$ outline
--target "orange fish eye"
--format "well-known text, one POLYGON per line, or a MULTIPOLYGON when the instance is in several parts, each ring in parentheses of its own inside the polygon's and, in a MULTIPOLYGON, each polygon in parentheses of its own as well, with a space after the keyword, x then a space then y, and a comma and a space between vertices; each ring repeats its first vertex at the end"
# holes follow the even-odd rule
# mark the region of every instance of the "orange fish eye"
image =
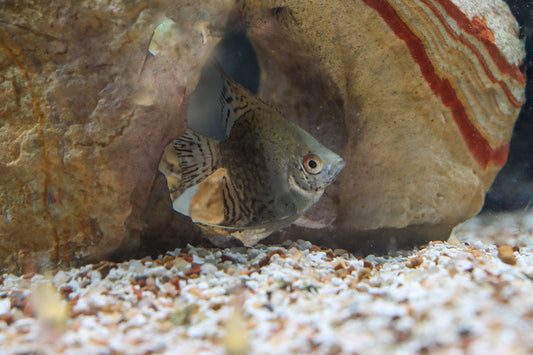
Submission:
POLYGON ((312 154, 308 154, 310 155, 305 156, 303 160, 303 164, 306 171, 311 174, 319 174, 322 169, 322 162, 320 158, 316 155, 312 154))

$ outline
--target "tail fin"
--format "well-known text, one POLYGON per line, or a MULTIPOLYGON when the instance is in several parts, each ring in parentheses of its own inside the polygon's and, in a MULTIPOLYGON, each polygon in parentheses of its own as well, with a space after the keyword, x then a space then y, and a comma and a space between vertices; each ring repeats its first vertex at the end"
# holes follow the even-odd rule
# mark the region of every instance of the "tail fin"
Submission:
POLYGON ((213 173, 218 167, 218 142, 214 140, 197 133, 188 128, 184 134, 173 142, 174 151, 178 159, 180 171, 182 177, 181 182, 181 188, 186 189, 199 183, 213 173))

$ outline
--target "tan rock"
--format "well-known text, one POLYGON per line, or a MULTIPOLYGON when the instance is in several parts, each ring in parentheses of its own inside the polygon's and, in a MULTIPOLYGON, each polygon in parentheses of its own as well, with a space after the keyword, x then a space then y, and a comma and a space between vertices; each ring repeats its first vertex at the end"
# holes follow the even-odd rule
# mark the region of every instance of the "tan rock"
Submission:
POLYGON ((35 1, 3 3, 0 15, 0 136, 3 143, 0 152, 0 266, 21 271, 28 267, 100 259, 108 256, 118 249, 130 249, 138 245, 138 233, 144 224, 142 218, 152 183, 156 175, 158 162, 165 145, 184 130, 186 99, 195 86, 202 66, 220 37, 220 31, 225 27, 230 9, 228 1, 203 1, 201 7, 191 3, 170 1, 129 2, 116 0, 108 2, 83 1, 74 3, 65 1, 50 3, 35 1), (154 30, 165 18, 173 19, 178 25, 172 42, 156 57, 147 56, 147 50, 154 30))
POLYGON ((337 202, 337 220, 331 233, 324 237, 317 233, 299 229, 289 231, 285 237, 303 235, 326 243, 332 234, 338 237, 330 242, 357 247, 363 244, 380 245, 384 237, 396 245, 426 239, 446 238, 453 226, 477 214, 483 204, 484 196, 506 159, 513 126, 523 102, 525 78, 518 68, 524 53, 523 44, 517 37, 518 27, 504 1, 481 1, 443 0, 423 1, 397 0, 325 1, 304 2, 295 0, 275 1, 248 1, 250 34, 262 68, 262 96, 268 101, 280 106, 287 114, 331 148, 341 153, 347 164, 328 197, 337 202), (398 237, 398 242, 391 241, 389 237, 398 237))
POLYGON ((503 245, 498 247, 498 257, 505 263, 510 265, 514 265, 516 264, 516 260, 512 246, 508 245, 503 245))

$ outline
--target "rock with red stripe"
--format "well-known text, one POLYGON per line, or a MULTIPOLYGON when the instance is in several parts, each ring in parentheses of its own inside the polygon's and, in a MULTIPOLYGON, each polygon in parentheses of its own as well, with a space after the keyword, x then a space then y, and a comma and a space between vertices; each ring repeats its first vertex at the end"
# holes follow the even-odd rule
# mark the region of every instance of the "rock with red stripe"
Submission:
MULTIPOLYGON (((269 6, 253 1, 247 3, 247 20, 253 24, 250 33, 263 70, 262 97, 279 105, 291 116, 291 111, 300 113, 297 123, 325 143, 328 136, 335 136, 336 150, 341 152, 347 163, 336 189, 327 194, 333 203, 326 205, 324 197, 314 208, 314 219, 329 214, 335 222, 329 227, 337 234, 339 244, 352 247, 397 245, 431 239, 446 238, 453 227, 477 214, 482 207, 485 195, 497 173, 506 162, 513 126, 523 102, 525 79, 520 67, 524 51, 517 24, 506 4, 500 0, 411 0, 303 1, 272 1, 269 6)), ((321 233, 304 230, 295 230, 294 235, 306 235, 311 239, 325 239, 321 233)))

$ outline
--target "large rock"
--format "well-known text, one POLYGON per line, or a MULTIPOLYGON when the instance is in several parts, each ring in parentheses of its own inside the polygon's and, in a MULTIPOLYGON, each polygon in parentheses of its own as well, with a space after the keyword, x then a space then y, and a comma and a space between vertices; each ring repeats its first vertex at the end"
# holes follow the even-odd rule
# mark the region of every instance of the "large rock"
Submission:
MULTIPOLYGON (((454 226, 477 214, 483 205, 484 197, 494 178, 506 160, 513 127, 524 99, 525 78, 518 68, 524 55, 523 43, 519 40, 517 23, 503 1, 432 0, 428 1, 396 0, 324 1, 289 1, 249 2, 247 22, 251 24, 249 32, 262 68, 262 97, 279 106, 291 117, 336 151, 341 153, 347 164, 334 187, 321 202, 334 201, 336 221, 328 233, 297 229, 284 233, 284 237, 294 237, 303 234, 312 239, 349 247, 397 245, 445 237, 454 226)), ((317 211, 332 215, 331 208, 318 206, 313 210, 314 218, 323 218, 317 211)))
POLYGON ((116 1, 103 2, 85 1, 74 2, 4 1, 0 13, 0 133, 2 144, 0 151, 0 266, 20 270, 52 264, 94 260, 107 257, 118 249, 130 249, 138 246, 138 235, 144 224, 142 218, 161 154, 166 144, 184 131, 187 96, 194 90, 202 65, 221 36, 230 11, 229 1, 203 1, 200 5, 179 1, 116 1), (155 57, 148 55, 148 47, 154 30, 166 17, 178 24, 162 51, 155 57))

